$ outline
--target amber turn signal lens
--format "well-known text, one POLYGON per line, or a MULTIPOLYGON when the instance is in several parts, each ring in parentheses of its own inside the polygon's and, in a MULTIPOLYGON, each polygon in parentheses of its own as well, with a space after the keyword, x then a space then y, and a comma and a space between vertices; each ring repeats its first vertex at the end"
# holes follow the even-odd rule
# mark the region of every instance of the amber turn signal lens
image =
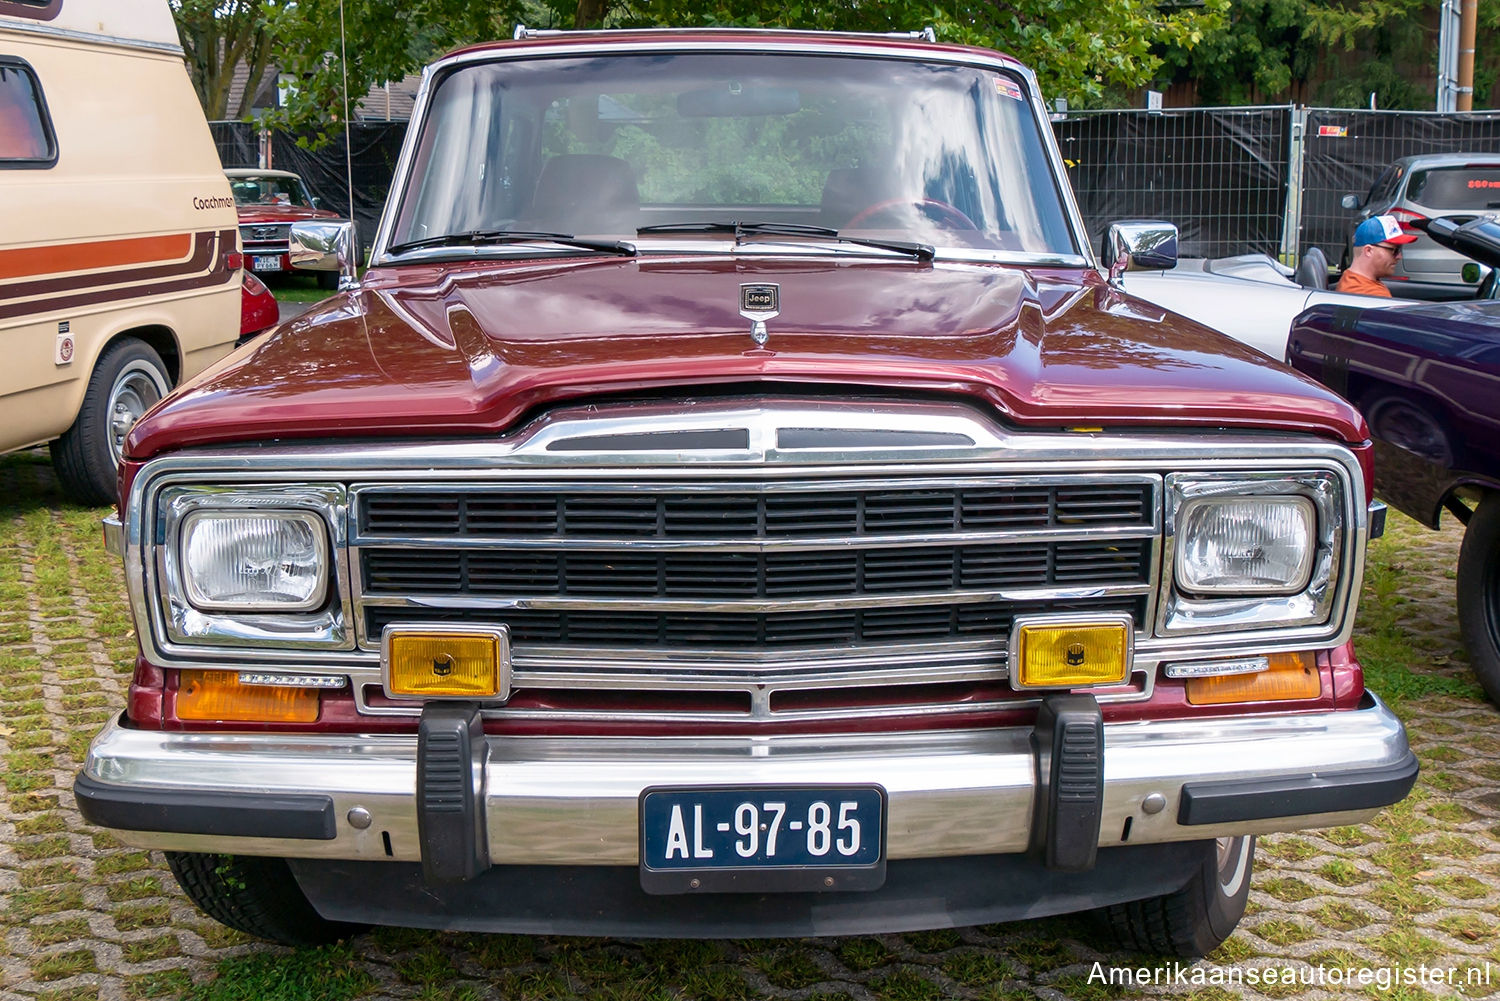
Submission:
POLYGON ((304 723, 316 721, 319 713, 319 690, 314 688, 240 684, 237 672, 184 670, 180 674, 176 702, 177 717, 186 720, 210 720, 256 722, 287 722, 304 723))
POLYGON ((1054 688, 1096 686, 1122 683, 1127 678, 1130 641, 1130 623, 1124 620, 1117 621, 1020 624, 1016 663, 1016 688, 1054 688))
POLYGON ((440 698, 504 698, 508 696, 504 665, 508 658, 507 634, 502 631, 474 633, 412 630, 408 632, 391 632, 386 637, 386 692, 393 697, 440 698))
POLYGON ((1196 705, 1211 705, 1235 703, 1314 699, 1321 694, 1321 679, 1314 654, 1300 652, 1269 654, 1269 669, 1259 673, 1187 679, 1185 689, 1189 703, 1196 705))

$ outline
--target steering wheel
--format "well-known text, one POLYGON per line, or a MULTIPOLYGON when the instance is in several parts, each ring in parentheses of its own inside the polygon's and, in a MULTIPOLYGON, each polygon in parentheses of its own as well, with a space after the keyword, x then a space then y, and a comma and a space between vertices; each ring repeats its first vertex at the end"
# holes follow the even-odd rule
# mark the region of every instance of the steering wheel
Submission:
POLYGON ((931 209, 944 220, 954 224, 948 228, 963 230, 978 231, 979 227, 963 212, 951 204, 940 200, 929 198, 896 198, 882 201, 867 207, 859 212, 845 224, 845 228, 854 228, 865 221, 893 208, 907 206, 915 206, 920 210, 931 209))

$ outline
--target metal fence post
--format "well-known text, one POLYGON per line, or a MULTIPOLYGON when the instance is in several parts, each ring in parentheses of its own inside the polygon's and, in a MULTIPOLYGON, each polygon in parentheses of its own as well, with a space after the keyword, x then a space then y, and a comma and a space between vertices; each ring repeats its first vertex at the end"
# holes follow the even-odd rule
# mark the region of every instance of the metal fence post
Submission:
POLYGON ((1304 138, 1306 133, 1307 107, 1293 105, 1290 110, 1289 121, 1290 135, 1288 147, 1288 161, 1286 177, 1287 189, 1279 255, 1281 262, 1294 268, 1300 256, 1304 153, 1304 138))

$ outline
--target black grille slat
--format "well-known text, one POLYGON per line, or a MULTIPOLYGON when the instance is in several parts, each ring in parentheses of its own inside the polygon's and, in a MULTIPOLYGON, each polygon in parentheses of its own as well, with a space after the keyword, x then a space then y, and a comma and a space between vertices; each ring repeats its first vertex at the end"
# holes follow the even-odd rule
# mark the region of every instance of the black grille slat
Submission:
POLYGON ((1144 622, 1149 598, 1143 593, 1066 600, 1061 591, 1132 587, 1144 592, 1153 579, 1155 508, 1158 487, 1152 483, 947 483, 913 480, 809 490, 806 484, 595 484, 509 490, 486 487, 406 491, 399 487, 361 488, 353 526, 361 579, 360 599, 399 599, 387 605, 363 601, 364 644, 377 644, 383 627, 391 622, 505 624, 520 656, 560 648, 630 651, 787 651, 777 670, 796 670, 796 652, 891 649, 889 666, 899 666, 901 645, 967 641, 1003 650, 1016 615, 1105 610, 1144 622), (703 609, 651 607, 653 601, 772 603, 703 609), (957 601, 953 593, 998 592, 985 601, 957 601), (778 602, 818 602, 816 609, 780 608, 778 602), (550 600, 566 601, 566 607, 527 607, 550 600), (1043 533, 1005 541, 1008 533, 1043 533))
POLYGON ((748 614, 619 612, 600 610, 557 612, 530 609, 456 610, 374 607, 367 610, 368 630, 376 637, 388 622, 504 624, 510 628, 512 644, 520 651, 537 644, 561 644, 615 648, 656 646, 663 642, 680 649, 732 649, 743 646, 844 648, 858 641, 883 643, 926 642, 951 639, 982 640, 1003 646, 1015 615, 1063 612, 1107 612, 1131 614, 1138 622, 1144 617, 1144 598, 1015 603, 994 602, 951 606, 943 605, 748 614))
POLYGON ((1128 586, 1148 582, 1149 543, 1133 540, 1118 544, 1105 541, 1002 546, 900 548, 859 552, 815 550, 764 554, 716 551, 647 553, 581 551, 374 549, 364 551, 366 592, 379 595, 468 592, 522 596, 619 597, 720 600, 819 598, 898 593, 927 594, 959 589, 1013 589, 1075 584, 1128 586))
POLYGON ((549 536, 629 539, 642 537, 756 539, 876 536, 894 534, 945 534, 954 531, 1020 531, 1075 526, 1116 525, 1148 528, 1152 523, 1151 485, 1061 485, 1032 487, 984 486, 864 490, 674 493, 668 488, 642 492, 593 492, 557 499, 548 494, 366 491, 360 513, 362 532, 374 536, 421 534, 472 536, 549 536))

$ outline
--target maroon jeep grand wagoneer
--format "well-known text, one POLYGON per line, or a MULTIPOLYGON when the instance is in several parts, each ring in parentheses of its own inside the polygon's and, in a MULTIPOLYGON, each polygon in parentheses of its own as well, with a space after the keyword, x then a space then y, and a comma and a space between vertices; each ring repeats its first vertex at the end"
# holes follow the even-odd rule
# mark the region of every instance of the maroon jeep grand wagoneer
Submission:
MULTIPOLYGON (((95 740, 75 789, 84 815, 129 843, 163 850, 186 892, 218 921, 284 943, 319 941, 368 923, 489 931, 637 936, 793 936, 901 931, 1097 908, 1127 946, 1197 955, 1227 937, 1245 908, 1255 834, 1361 821, 1406 794, 1417 772, 1400 723, 1364 686, 1349 639, 1372 520, 1366 426, 1344 401, 1219 334, 1121 294, 1110 276, 1176 254, 1170 229, 1121 224, 1101 265, 1086 240, 1032 74, 1007 57, 923 38, 742 32, 529 33, 456 52, 429 69, 366 274, 329 300, 233 355, 151 412, 128 436, 120 508, 105 532, 124 560, 141 649, 125 712, 95 740)), ((304 262, 343 242, 299 224, 292 247, 304 262)))

